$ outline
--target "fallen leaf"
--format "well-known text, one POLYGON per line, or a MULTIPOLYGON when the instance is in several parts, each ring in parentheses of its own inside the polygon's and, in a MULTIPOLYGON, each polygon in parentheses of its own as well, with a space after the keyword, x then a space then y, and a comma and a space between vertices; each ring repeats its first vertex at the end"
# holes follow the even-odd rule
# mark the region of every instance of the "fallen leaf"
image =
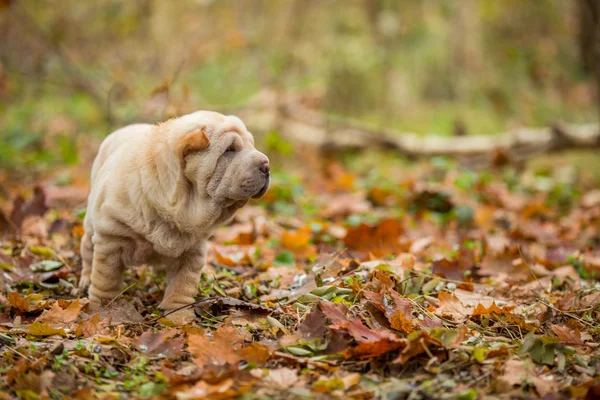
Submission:
POLYGON ((399 251, 400 247, 398 239, 403 230, 400 220, 394 219, 386 219, 373 226, 362 223, 356 227, 349 228, 343 242, 349 247, 353 249, 372 253, 377 257, 382 257, 399 251))
POLYGON ((48 260, 44 260, 31 265, 30 266, 31 270, 35 272, 39 272, 42 271, 46 272, 56 270, 60 268, 63 264, 63 263, 59 261, 48 260))
POLYGON ((86 300, 81 301, 78 299, 74 299, 64 310, 60 305, 58 301, 52 304, 52 307, 37 318, 36 321, 54 325, 67 325, 75 321, 79 316, 83 308, 89 302, 86 300))
POLYGON ((140 314, 132 303, 123 298, 121 298, 114 301, 101 309, 100 314, 102 320, 109 319, 111 325, 118 325, 126 323, 140 323, 144 321, 144 317, 140 314))
POLYGON ((273 369, 269 369, 269 377, 278 387, 283 388, 289 388, 293 386, 299 380, 298 373, 295 369, 284 367, 273 369))
POLYGON ((203 368, 208 365, 236 365, 242 358, 240 351, 242 347, 243 339, 235 328, 227 327, 221 327, 212 333, 212 337, 205 334, 192 334, 188 336, 187 341, 188 346, 187 351, 192 354, 194 358, 194 362, 199 368, 203 368))
POLYGON ((28 312, 29 310, 29 302, 17 292, 8 292, 7 294, 7 298, 10 304, 18 310, 24 312, 28 312))
POLYGON ((451 318, 454 322, 461 322, 465 320, 471 313, 460 301, 457 297, 452 294, 445 292, 438 293, 439 307, 435 309, 434 314, 435 314, 441 317, 447 317, 451 318))
POLYGON ((40 336, 44 337, 53 335, 66 336, 66 332, 61 328, 54 328, 50 325, 39 322, 36 321, 29 326, 28 333, 35 336, 40 336))
POLYGON ((166 329, 158 332, 146 331, 136 340, 135 345, 141 351, 151 355, 169 358, 176 357, 182 354, 184 342, 183 337, 175 338, 172 337, 178 333, 174 330, 166 329))
POLYGON ((552 330, 557 336, 562 344, 571 345, 576 345, 576 346, 585 344, 581 338, 581 333, 576 330, 572 330, 567 327, 555 324, 551 325, 552 330))

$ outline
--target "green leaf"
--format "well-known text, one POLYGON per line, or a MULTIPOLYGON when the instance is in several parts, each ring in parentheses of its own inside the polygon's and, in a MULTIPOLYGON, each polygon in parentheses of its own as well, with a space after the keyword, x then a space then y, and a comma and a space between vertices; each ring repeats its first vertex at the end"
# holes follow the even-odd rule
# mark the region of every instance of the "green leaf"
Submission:
POLYGON ((459 400, 476 400, 477 398, 477 392, 476 390, 472 388, 458 394, 456 398, 459 400))
POLYGON ((275 265, 282 266, 291 266, 295 264, 293 253, 287 251, 283 251, 276 256, 274 261, 275 265))
POLYGON ((148 398, 154 396, 159 395, 164 391, 165 387, 165 385, 161 383, 150 382, 146 382, 139 387, 139 395, 143 397, 148 398))
POLYGON ((531 333, 525 336, 524 342, 519 352, 519 353, 523 355, 528 353, 532 358, 533 361, 539 364, 543 364, 551 366, 554 365, 554 362, 556 351, 563 347, 560 344, 556 338, 540 336, 536 336, 531 333))

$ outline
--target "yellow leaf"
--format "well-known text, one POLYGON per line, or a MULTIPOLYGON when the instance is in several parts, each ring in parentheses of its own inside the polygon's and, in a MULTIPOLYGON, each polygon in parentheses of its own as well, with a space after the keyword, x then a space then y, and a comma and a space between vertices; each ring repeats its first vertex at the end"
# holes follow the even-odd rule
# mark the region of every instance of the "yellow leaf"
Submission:
POLYGON ((54 328, 49 325, 37 321, 33 323, 29 326, 28 333, 35 336, 43 336, 43 337, 55 335, 66 336, 64 329, 58 329, 54 328))
POLYGON ((55 254, 54 250, 48 247, 44 246, 38 246, 32 245, 28 247, 30 248, 29 249, 33 254, 48 258, 53 257, 55 254))

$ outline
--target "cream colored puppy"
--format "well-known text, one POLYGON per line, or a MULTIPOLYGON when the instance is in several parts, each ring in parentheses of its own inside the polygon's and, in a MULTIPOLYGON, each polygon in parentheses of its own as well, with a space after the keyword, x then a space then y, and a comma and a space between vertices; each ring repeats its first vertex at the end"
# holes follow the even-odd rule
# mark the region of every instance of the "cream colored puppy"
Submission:
MULTIPOLYGON (((145 263, 165 268, 167 275, 166 291, 160 307, 168 311, 193 302, 206 256, 207 240, 218 226, 230 220, 235 212, 251 198, 259 198, 267 191, 270 181, 269 158, 254 148, 254 139, 239 118, 208 111, 198 111, 157 125, 135 124, 115 131, 104 140, 92 167, 91 186, 84 226, 85 232, 81 245, 83 265, 79 288, 83 290, 89 286, 90 307, 97 309, 103 301, 112 299, 122 291, 122 272, 125 267, 145 263)), ((173 320, 184 322, 194 318, 193 309, 184 309, 170 315, 173 320)))

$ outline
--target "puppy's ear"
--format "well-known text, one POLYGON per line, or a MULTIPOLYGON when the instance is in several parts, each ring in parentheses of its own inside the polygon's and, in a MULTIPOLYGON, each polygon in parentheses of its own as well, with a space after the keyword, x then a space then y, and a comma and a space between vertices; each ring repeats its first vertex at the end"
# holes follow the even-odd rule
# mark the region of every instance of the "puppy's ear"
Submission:
POLYGON ((201 151, 207 149, 210 145, 210 141, 204 127, 191 131, 185 134, 177 141, 176 146, 176 150, 177 154, 182 162, 187 155, 193 152, 201 151))

